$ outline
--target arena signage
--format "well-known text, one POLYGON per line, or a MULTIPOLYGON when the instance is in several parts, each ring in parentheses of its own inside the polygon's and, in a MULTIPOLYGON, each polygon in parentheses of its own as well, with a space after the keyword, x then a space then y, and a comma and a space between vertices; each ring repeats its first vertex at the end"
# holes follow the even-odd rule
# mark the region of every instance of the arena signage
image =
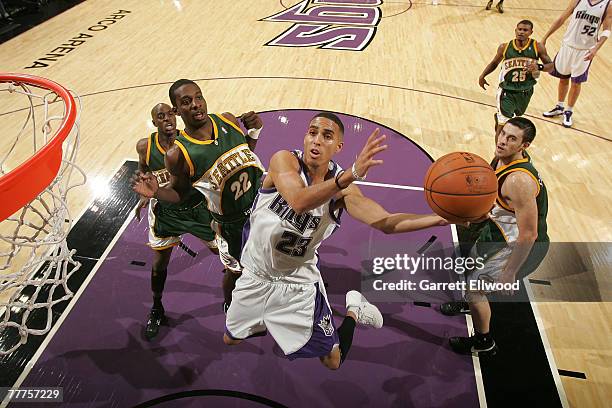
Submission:
POLYGON ((90 39, 93 38, 96 32, 102 31, 106 30, 109 26, 116 23, 132 11, 124 10, 119 10, 102 19, 82 32, 63 43, 32 63, 30 66, 26 66, 25 69, 43 68, 48 66, 53 62, 57 61, 83 44, 90 39))
POLYGON ((270 46, 299 47, 314 47, 326 49, 360 51, 366 48, 373 39, 382 15, 379 5, 382 4, 382 0, 305 0, 276 14, 262 19, 262 21, 285 22, 294 23, 290 28, 266 44, 270 46))

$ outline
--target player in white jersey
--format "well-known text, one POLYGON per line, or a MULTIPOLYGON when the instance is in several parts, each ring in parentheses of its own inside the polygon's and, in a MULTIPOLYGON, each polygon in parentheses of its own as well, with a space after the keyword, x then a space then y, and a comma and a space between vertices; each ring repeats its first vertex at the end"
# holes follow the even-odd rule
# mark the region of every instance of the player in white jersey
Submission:
POLYGON ((573 109, 581 91, 581 84, 587 80, 589 68, 594 57, 610 35, 610 28, 612 24, 612 12, 609 0, 571 0, 567 8, 552 25, 541 41, 544 45, 551 35, 562 26, 567 19, 571 16, 570 22, 564 36, 562 45, 553 62, 544 66, 544 70, 548 71, 554 76, 560 78, 558 89, 558 101, 556 107, 542 114, 546 117, 552 117, 563 115, 563 125, 570 128, 573 123, 573 109), (569 88, 568 107, 564 107, 565 98, 568 93, 569 88))
POLYGON ((227 313, 224 343, 234 345, 249 337, 264 335, 269 332, 289 359, 318 357, 327 368, 337 369, 346 357, 351 345, 356 322, 380 328, 384 321, 377 307, 371 304, 356 290, 346 293, 347 314, 341 325, 336 329, 319 270, 317 248, 339 225, 340 215, 344 208, 354 218, 386 233, 406 232, 438 225, 448 225, 447 221, 436 215, 390 214, 374 201, 364 196, 353 182, 364 178, 370 168, 382 164, 382 160, 374 160, 374 156, 387 148, 383 143, 385 136, 378 137, 378 129, 370 136, 351 169, 344 171, 330 158, 342 148, 344 128, 339 118, 332 113, 321 112, 312 119, 304 139, 304 152, 279 151, 271 159, 268 172, 253 206, 249 222, 243 231, 247 241, 240 256, 244 270, 232 294, 233 300, 227 313))

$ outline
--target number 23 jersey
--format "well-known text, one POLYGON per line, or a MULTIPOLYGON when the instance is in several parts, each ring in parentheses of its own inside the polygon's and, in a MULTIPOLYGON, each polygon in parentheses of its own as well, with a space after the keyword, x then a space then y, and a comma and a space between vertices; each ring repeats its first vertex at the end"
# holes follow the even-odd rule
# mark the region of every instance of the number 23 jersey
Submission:
POLYGON ((181 131, 174 142, 181 150, 188 164, 192 185, 206 197, 209 209, 213 214, 228 218, 239 215, 250 208, 256 195, 261 176, 264 170, 259 158, 249 148, 245 137, 241 129, 231 121, 220 114, 209 114, 213 129, 212 139, 204 141, 193 138, 181 131))
MULTIPOLYGON (((318 260, 317 250, 323 240, 330 236, 339 225, 342 209, 333 211, 334 203, 333 199, 314 209, 299 215, 294 211, 275 188, 269 189, 262 188, 256 199, 248 222, 245 226, 243 233, 246 243, 241 256, 241 263, 247 271, 264 280, 300 284, 318 282, 321 276, 317 266, 318 260)), ((300 163, 300 175, 306 186, 311 184, 305 169, 302 159, 302 151, 293 151, 300 163)), ((341 169, 336 163, 330 160, 327 178, 335 177, 341 169)))

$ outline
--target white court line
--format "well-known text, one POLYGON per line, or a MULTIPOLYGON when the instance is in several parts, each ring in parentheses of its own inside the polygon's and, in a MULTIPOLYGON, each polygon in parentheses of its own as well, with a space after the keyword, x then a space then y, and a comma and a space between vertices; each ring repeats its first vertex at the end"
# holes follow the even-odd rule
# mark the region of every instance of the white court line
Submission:
MULTIPOLYGON (((26 378, 70 312, 100 267, 115 244, 134 217, 134 212, 130 211, 127 218, 113 239, 109 244, 106 249, 92 269, 86 279, 81 285, 73 298, 68 301, 70 302, 57 321, 50 330, 32 358, 29 360, 21 374, 16 381, 12 388, 18 388, 26 378)), ((81 212, 78 217, 73 219, 73 227, 91 206, 96 201, 97 197, 94 197, 88 205, 81 212)), ((127 161, 135 161, 131 158, 125 159, 121 165, 117 167, 114 173, 112 173, 107 182, 110 182, 125 163, 127 161)), ((0 408, 5 408, 9 402, 8 394, 0 404, 0 408)))
POLYGON ((393 184, 379 183, 373 182, 357 181, 352 184, 366 185, 367 186, 382 187, 400 189, 407 190, 420 191, 424 191, 424 187, 420 187, 401 185, 393 184))
POLYGON ((565 408, 569 408, 570 406, 562 383, 559 374, 551 347, 547 337, 546 331, 537 306, 536 302, 531 301, 534 297, 528 278, 526 276, 523 280, 534 315, 540 336, 544 346, 547 358, 552 375, 555 382, 562 405, 565 408))
MULTIPOLYGON (((486 396, 484 388, 483 378, 479 359, 476 355, 472 355, 472 360, 474 368, 474 372, 479 402, 481 408, 487 408, 486 396)), ((451 228, 452 238, 455 245, 456 255, 461 255, 458 253, 459 249, 459 242, 457 230, 455 224, 450 224, 451 228)), ((468 331, 468 335, 474 331, 472 319, 470 314, 466 314, 465 317, 468 331)))

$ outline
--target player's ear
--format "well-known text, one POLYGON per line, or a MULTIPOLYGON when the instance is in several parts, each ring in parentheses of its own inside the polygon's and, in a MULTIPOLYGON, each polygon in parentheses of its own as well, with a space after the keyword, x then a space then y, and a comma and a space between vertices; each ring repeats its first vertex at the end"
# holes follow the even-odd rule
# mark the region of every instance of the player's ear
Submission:
POLYGON ((344 141, 340 140, 337 145, 336 148, 336 149, 335 153, 339 153, 342 150, 343 146, 343 142, 344 141))
POLYGON ((523 149, 527 149, 530 145, 530 142, 524 142, 522 145, 523 149))

